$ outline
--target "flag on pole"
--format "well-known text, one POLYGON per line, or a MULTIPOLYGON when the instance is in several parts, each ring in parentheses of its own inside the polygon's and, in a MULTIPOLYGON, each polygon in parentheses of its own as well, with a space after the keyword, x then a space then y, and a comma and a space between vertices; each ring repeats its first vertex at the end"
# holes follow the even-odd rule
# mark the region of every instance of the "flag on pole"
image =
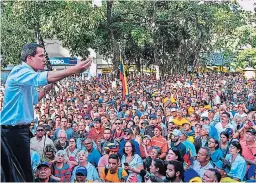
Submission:
POLYGON ((121 56, 120 57, 120 79, 122 83, 122 99, 125 100, 126 96, 130 95, 129 94, 127 80, 126 76, 125 71, 123 60, 121 56))

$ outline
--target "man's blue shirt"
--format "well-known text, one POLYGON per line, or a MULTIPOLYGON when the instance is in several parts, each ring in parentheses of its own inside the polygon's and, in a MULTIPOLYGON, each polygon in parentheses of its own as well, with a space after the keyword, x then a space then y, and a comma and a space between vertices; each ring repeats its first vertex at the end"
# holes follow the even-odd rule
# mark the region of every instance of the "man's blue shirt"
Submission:
POLYGON ((34 110, 33 105, 38 104, 38 92, 36 88, 37 87, 43 86, 48 84, 47 78, 48 72, 36 72, 27 64, 24 61, 22 64, 14 67, 7 78, 4 95, 4 106, 2 112, 0 113, 1 117, 1 125, 10 125, 29 124, 34 118, 34 110))

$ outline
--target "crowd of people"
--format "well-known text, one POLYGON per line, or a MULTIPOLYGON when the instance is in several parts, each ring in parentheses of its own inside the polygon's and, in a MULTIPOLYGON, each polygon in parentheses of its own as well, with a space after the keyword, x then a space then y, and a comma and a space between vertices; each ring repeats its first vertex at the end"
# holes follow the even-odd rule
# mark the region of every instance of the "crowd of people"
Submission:
MULTIPOLYGON (((35 118, 30 127, 31 133, 30 146, 31 160, 35 181, 58 182, 205 182, 233 182, 256 181, 256 79, 246 80, 241 73, 211 73, 187 74, 172 76, 166 76, 157 81, 153 75, 132 75, 128 76, 129 96, 122 98, 122 86, 120 82, 108 77, 85 79, 80 75, 69 77, 57 83, 54 88, 34 109, 35 118)), ((4 92, 4 86, 0 92, 2 102, 4 92)))

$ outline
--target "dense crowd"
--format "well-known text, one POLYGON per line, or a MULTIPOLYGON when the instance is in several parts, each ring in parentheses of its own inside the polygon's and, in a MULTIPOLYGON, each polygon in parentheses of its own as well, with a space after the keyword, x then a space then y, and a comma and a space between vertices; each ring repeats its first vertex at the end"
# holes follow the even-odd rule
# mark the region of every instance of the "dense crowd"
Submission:
MULTIPOLYGON (((31 124, 31 162, 36 181, 63 182, 195 182, 227 182, 256 181, 256 80, 246 80, 240 73, 202 73, 171 76, 166 76, 157 81, 153 75, 128 76, 129 96, 122 98, 122 87, 121 83, 108 77, 85 79, 79 75, 67 78, 58 83, 54 88, 34 109, 35 119, 31 124)), ((0 92, 2 102, 4 91, 4 86, 0 92)))

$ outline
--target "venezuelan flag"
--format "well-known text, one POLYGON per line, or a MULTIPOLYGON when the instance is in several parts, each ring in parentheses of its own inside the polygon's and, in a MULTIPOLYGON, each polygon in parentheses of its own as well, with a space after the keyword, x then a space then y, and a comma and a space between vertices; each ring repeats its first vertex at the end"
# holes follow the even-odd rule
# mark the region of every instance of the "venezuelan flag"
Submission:
POLYGON ((120 57, 120 79, 122 83, 122 97, 124 101, 127 95, 128 96, 129 94, 127 80, 126 76, 125 71, 123 60, 121 56, 120 57))

